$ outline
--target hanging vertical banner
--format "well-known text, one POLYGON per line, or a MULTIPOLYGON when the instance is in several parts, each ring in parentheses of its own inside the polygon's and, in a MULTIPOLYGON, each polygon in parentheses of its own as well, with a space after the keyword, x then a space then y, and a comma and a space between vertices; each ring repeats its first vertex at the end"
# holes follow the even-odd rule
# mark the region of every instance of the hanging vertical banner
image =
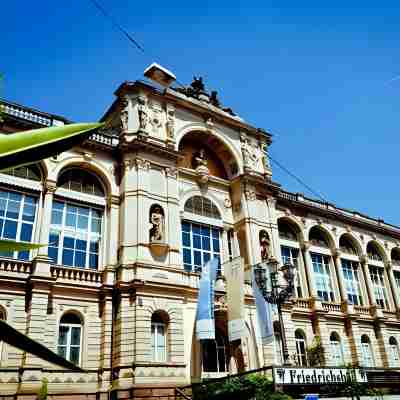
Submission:
POLYGON ((262 343, 267 344, 272 343, 274 335, 273 331, 272 312, 272 308, 270 303, 266 302, 257 284, 255 279, 254 270, 251 271, 252 277, 252 285, 255 302, 261 335, 262 343))
POLYGON ((234 341, 240 339, 245 336, 246 328, 244 318, 245 316, 244 311, 244 265, 242 257, 237 257, 228 263, 224 264, 225 270, 227 297, 228 321, 228 331, 229 341, 234 341))
POLYGON ((216 278, 219 259, 215 258, 208 261, 202 268, 197 309, 196 324, 196 336, 198 340, 209 339, 215 339, 214 301, 214 286, 216 278))

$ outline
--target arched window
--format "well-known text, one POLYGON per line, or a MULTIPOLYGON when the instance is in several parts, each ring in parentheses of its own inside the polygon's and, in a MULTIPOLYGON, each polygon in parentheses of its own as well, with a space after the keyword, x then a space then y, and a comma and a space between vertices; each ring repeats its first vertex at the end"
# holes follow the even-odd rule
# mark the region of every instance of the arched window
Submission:
POLYGON ((369 259, 377 261, 383 261, 383 258, 381 253, 375 243, 371 242, 369 242, 367 246, 367 255, 369 259))
MULTIPOLYGON (((49 241, 49 256, 55 264, 75 267, 97 269, 99 265, 100 246, 100 242, 102 231, 102 220, 103 210, 101 206, 89 206, 85 203, 74 200, 73 201, 57 199, 53 201, 52 214, 49 241)), ((81 174, 79 184, 72 180, 77 174, 76 169, 68 170, 60 176, 58 184, 68 190, 99 195, 103 194, 100 182, 96 181, 94 176, 86 171, 80 170, 81 174)))
POLYGON ((391 336, 389 339, 390 359, 390 366, 393 367, 397 367, 399 366, 400 358, 399 349, 397 341, 395 337, 391 336))
POLYGON ((349 237, 345 234, 341 236, 339 240, 339 247, 342 252, 348 254, 356 255, 357 253, 356 247, 354 245, 349 237))
POLYGON ((371 280, 373 287, 376 304, 380 307, 384 309, 389 309, 389 304, 386 286, 385 283, 385 271, 383 267, 373 265, 369 265, 369 272, 371 280))
POLYGON ((62 316, 59 326, 58 349, 58 354, 68 360, 77 365, 79 365, 81 360, 82 332, 82 322, 80 318, 76 314, 72 313, 67 313, 62 316))
POLYGON ((41 181, 42 179, 42 175, 40 167, 37 165, 31 165, 27 166, 23 166, 4 171, 2 173, 20 178, 27 179, 35 181, 41 181))
POLYGON ((363 305, 363 301, 361 288, 360 281, 360 270, 358 262, 341 258, 341 263, 342 267, 343 275, 345 281, 347 293, 347 297, 350 304, 357 305, 363 305))
POLYGON ((369 337, 366 335, 362 335, 361 340, 362 360, 362 366, 367 367, 374 367, 375 363, 373 355, 369 337))
POLYGON ((168 324, 165 316, 158 312, 153 313, 151 321, 151 331, 152 353, 152 362, 166 362, 167 358, 167 328, 168 324))
POLYGON ((342 347, 339 335, 335 332, 332 332, 330 336, 330 352, 332 362, 334 366, 341 366, 344 364, 342 347))
POLYGON ((310 241, 312 245, 327 248, 329 248, 329 242, 327 238, 325 233, 317 226, 313 226, 315 227, 312 227, 309 233, 309 241, 310 241))
POLYGON ((202 196, 193 196, 187 200, 184 207, 184 211, 201 216, 216 219, 220 219, 221 217, 218 209, 209 199, 202 196))
POLYGON ((204 372, 228 372, 228 366, 229 356, 227 342, 225 337, 216 329, 216 336, 215 340, 209 339, 202 341, 202 364, 204 372))
POLYGON ((294 241, 298 241, 297 233, 290 223, 284 220, 278 220, 278 227, 279 237, 282 239, 290 240, 294 241))
POLYGON ((296 354, 297 365, 302 366, 307 366, 306 342, 304 333, 300 330, 299 329, 295 331, 296 354))
POLYGON ((391 252, 391 260, 394 265, 400 265, 400 248, 393 248, 391 252))
MULTIPOLYGON (((195 196, 187 200, 184 208, 186 212, 193 214, 193 220, 196 220, 195 214, 201 217, 207 217, 210 223, 197 223, 187 220, 182 221, 181 227, 182 231, 183 259, 184 267, 186 271, 200 272, 203 265, 212 258, 218 258, 220 261, 221 247, 221 223, 220 214, 216 206, 208 199, 199 196, 195 196)), ((219 262, 218 270, 221 272, 219 262)))
POLYGON ((97 196, 104 196, 104 191, 102 186, 97 177, 93 174, 85 170, 77 168, 71 168, 62 173, 58 181, 58 186, 68 190, 84 193, 97 196))
MULTIPOLYGON (((32 242, 37 209, 38 198, 34 196, 22 193, 0 189, 0 238, 27 242, 32 242)), ((22 251, 18 252, 1 252, 0 255, 7 257, 12 257, 27 261, 30 257, 30 251, 22 251)))

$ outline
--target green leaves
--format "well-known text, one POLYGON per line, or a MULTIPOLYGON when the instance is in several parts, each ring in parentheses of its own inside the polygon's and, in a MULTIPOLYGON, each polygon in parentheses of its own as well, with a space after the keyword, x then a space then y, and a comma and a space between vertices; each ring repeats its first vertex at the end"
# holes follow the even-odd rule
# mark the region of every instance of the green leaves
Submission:
POLYGON ((18 242, 11 240, 0 239, 0 252, 21 251, 28 251, 34 249, 36 249, 43 246, 46 246, 46 244, 37 244, 26 242, 18 242))
POLYGON ((78 144, 87 137, 89 133, 103 125, 99 123, 82 123, 78 124, 73 124, 57 127, 52 127, 20 132, 9 135, 0 135, 0 171, 9 169, 37 162, 41 160, 58 154, 69 149, 78 144))
MULTIPOLYGON (((60 153, 78 144, 94 130, 102 126, 104 124, 96 123, 82 123, 78 124, 72 124, 59 127, 52 127, 20 132, 9 135, 0 135, 0 171, 2 171, 25 165, 30 164, 60 153)), ((24 242, 18 242, 10 240, 0 240, 0 251, 5 252, 30 250, 44 246, 47 244, 35 244, 24 242)))
POLYGON ((46 347, 25 335, 15 329, 5 322, 0 320, 0 340, 20 350, 25 351, 53 364, 78 372, 83 372, 83 370, 52 351, 46 347))

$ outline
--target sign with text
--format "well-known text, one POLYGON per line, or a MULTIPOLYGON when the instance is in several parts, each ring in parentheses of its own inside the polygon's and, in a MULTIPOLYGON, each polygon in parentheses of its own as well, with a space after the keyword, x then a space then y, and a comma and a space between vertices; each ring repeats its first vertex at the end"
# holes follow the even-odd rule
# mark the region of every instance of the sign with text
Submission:
POLYGON ((367 383, 367 373, 362 369, 332 368, 318 368, 274 367, 273 370, 275 384, 282 385, 316 385, 342 384, 352 382, 367 383))

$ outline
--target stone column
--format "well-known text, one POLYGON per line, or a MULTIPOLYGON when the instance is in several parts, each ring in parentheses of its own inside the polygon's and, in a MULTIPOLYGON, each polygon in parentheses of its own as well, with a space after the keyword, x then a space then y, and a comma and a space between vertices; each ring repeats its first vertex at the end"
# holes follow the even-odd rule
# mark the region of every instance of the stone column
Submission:
POLYGON ((112 379, 111 374, 111 370, 112 364, 111 359, 112 355, 113 333, 112 329, 113 321, 113 314, 112 295, 111 290, 102 293, 100 299, 101 330, 100 357, 100 367, 102 371, 102 375, 101 390, 106 391, 110 388, 112 379))
POLYGON ((309 295, 313 298, 317 298, 317 294, 313 273, 313 268, 312 261, 309 250, 310 246, 310 242, 304 242, 301 249, 305 269, 309 295))
POLYGON ((341 253, 339 249, 335 249, 333 253, 333 257, 336 274, 337 281, 341 299, 342 311, 345 312, 352 314, 353 312, 353 307, 348 301, 347 296, 347 292, 345 284, 341 262, 341 253))
MULTIPOLYGON (((56 189, 56 181, 47 180, 45 183, 45 191, 43 209, 41 215, 41 221, 39 221, 40 230, 39 239, 39 243, 47 244, 49 241, 49 237, 51 222, 52 209, 53 199, 54 193, 56 189)), ((39 248, 37 256, 33 259, 33 276, 40 276, 50 278, 51 273, 50 270, 50 259, 48 256, 48 245, 39 248)))
POLYGON ((119 196, 110 195, 107 200, 108 227, 108 235, 106 257, 106 262, 105 264, 109 267, 116 266, 118 263, 118 250, 119 242, 118 244, 119 222, 119 196))
POLYGON ((376 303, 374 293, 372 281, 369 273, 368 260, 366 255, 363 255, 360 259, 362 267, 364 279, 364 281, 366 285, 367 293, 370 306, 375 307, 376 307, 376 303))
POLYGON ((396 281, 394 275, 392 264, 391 262, 387 262, 386 265, 386 269, 390 287, 390 291, 393 299, 395 309, 396 309, 397 313, 399 313, 400 307, 400 300, 399 289, 397 288, 396 281))

